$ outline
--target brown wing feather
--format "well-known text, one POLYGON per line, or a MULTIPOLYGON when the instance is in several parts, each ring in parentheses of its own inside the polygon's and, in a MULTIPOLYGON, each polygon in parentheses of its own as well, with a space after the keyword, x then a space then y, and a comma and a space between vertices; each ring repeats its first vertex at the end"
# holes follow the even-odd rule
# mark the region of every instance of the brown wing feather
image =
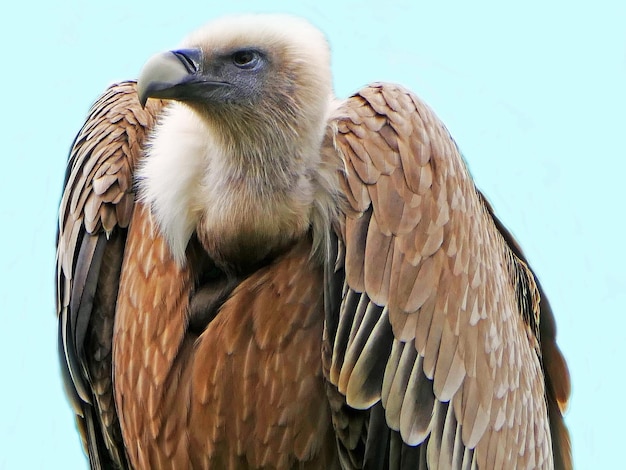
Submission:
MULTIPOLYGON (((331 125, 336 131, 334 143, 343 160, 341 182, 352 210, 347 213, 342 237, 345 244, 345 302, 338 313, 337 329, 326 334, 336 345, 329 360, 328 377, 345 399, 343 407, 333 406, 335 427, 345 429, 350 412, 373 424, 373 405, 380 401, 386 410, 386 423, 392 430, 389 448, 403 453, 407 444, 423 447, 429 467, 436 468, 438 464, 459 468, 477 464, 481 468, 552 467, 553 461, 546 395, 546 384, 534 325, 538 296, 535 281, 506 234, 502 234, 477 192, 452 138, 428 107, 408 91, 394 85, 372 85, 347 101, 331 125), (405 444, 390 446, 397 431, 405 444), (345 311, 349 304, 357 313, 345 311)), ((354 463, 358 446, 353 442, 343 443, 354 463)), ((551 386, 559 398, 566 394, 562 385, 551 386)), ((367 424, 361 426, 362 441, 367 442, 367 424)), ((560 364, 554 380, 563 381, 560 364)))
POLYGON ((124 82, 110 87, 94 104, 84 125, 74 141, 68 161, 65 184, 60 207, 57 243, 57 313, 59 317, 59 345, 67 392, 74 406, 92 467, 125 466, 125 455, 120 446, 121 438, 113 397, 111 355, 114 311, 127 227, 131 217, 134 201, 132 173, 139 158, 147 130, 152 126, 161 106, 160 101, 152 100, 144 110, 137 101, 134 82, 124 82))

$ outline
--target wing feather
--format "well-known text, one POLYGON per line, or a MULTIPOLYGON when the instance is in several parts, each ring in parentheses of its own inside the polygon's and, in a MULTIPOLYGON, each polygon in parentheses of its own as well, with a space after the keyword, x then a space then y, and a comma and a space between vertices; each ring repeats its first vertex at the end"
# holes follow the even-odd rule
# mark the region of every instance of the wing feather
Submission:
MULTIPOLYGON (((345 245, 345 298, 329 325, 339 325, 324 335, 335 340, 327 349, 330 381, 346 399, 343 407, 333 407, 334 423, 363 422, 363 452, 368 453, 368 433, 381 431, 380 415, 373 411, 381 404, 385 411, 385 424, 389 429, 387 464, 393 466, 416 448, 414 462, 423 462, 432 468, 496 468, 517 465, 552 466, 552 455, 568 469, 569 442, 560 412, 554 415, 569 394, 569 381, 564 361, 556 345, 552 312, 539 305, 541 289, 514 240, 502 226, 475 187, 452 138, 430 109, 411 93, 395 85, 374 84, 343 103, 329 127, 335 132, 332 142, 343 162, 339 179, 349 205, 339 245, 345 245), (551 446, 554 439, 567 440, 562 457, 551 446), (394 440, 398 431, 402 441, 394 440)), ((360 462, 355 441, 344 444, 351 462, 360 462)), ((334 275, 343 276, 342 265, 334 275)))
POLYGON ((355 310, 356 314, 353 321, 350 333, 350 337, 345 356, 341 369, 342 372, 338 383, 339 391, 345 394, 352 376, 357 361, 360 357, 369 338, 374 329, 383 309, 370 302, 368 296, 362 295, 355 310))
POLYGON ((57 310, 59 325, 59 349, 68 395, 72 401, 92 468, 126 467, 126 458, 120 445, 121 437, 113 400, 111 355, 114 309, 126 233, 134 203, 133 182, 133 170, 141 155, 141 149, 146 135, 162 106, 160 102, 151 100, 146 109, 142 109, 137 99, 134 82, 123 82, 112 86, 96 101, 73 144, 68 161, 64 188, 59 211, 59 229, 57 237, 57 310))
POLYGON ((385 370, 391 342, 392 333, 385 309, 381 312, 381 308, 370 302, 367 311, 368 316, 377 321, 366 339, 360 352, 355 348, 350 349, 351 359, 353 355, 357 357, 354 367, 346 388, 346 395, 351 397, 350 407, 363 408, 370 407, 380 399, 382 383, 380 378, 385 370))
POLYGON ((371 263, 366 263, 364 267, 364 274, 365 288, 367 292, 372 292, 372 296, 371 301, 378 305, 383 305, 388 297, 389 291, 389 280, 391 272, 393 253, 393 239, 391 234, 386 235, 380 230, 379 225, 375 217, 370 222, 365 245, 365 259, 371 260, 371 263))
POLYGON ((398 341, 393 341, 392 350, 388 360, 383 381, 383 387, 381 393, 381 400, 386 412, 387 422, 390 428, 396 431, 400 431, 400 421, 403 403, 401 391, 407 388, 417 356, 415 349, 411 347, 407 347, 407 343, 398 341))
MULTIPOLYGON (((418 358, 414 359, 410 373, 409 379, 404 390, 398 387, 397 392, 398 398, 403 396, 402 406, 400 414, 400 433, 406 442, 410 445, 417 445, 425 440, 431 430, 432 424, 432 419, 435 403, 434 397, 432 393, 432 381, 425 376, 422 372, 423 362, 423 357, 419 356, 418 358)), ((409 355, 407 358, 404 369, 409 369, 411 364, 409 355)), ((411 351, 414 350, 409 343, 405 349, 411 351)))

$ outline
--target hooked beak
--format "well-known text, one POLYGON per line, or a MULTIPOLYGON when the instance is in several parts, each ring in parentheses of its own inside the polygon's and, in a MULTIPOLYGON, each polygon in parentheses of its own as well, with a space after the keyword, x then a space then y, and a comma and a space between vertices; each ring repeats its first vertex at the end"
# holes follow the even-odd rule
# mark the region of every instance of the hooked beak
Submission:
POLYGON ((164 52, 151 57, 144 66, 137 81, 137 92, 140 103, 144 107, 148 98, 175 99, 173 100, 187 101, 192 100, 200 95, 199 91, 206 93, 206 91, 228 85, 228 82, 221 81, 203 73, 202 62, 202 49, 197 48, 193 49, 183 49, 164 52))

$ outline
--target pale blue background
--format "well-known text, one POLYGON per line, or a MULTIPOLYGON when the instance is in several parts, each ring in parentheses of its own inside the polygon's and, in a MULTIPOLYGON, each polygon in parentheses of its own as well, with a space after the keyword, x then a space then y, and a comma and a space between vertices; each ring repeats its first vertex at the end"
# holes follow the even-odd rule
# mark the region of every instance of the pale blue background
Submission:
POLYGON ((428 2, 404 1, 221 1, 207 2, 20 2, 2 12, 1 131, 3 146, 0 168, 0 276, 0 350, 2 381, 0 385, 0 469, 77 469, 87 467, 63 392, 57 363, 53 284, 55 222, 68 148, 92 101, 110 82, 135 77, 145 60, 153 53, 175 46, 186 33, 215 16, 238 11, 285 11, 304 15, 328 34, 332 47, 336 93, 343 97, 371 80, 402 82, 423 97, 446 123, 465 154, 479 187, 483 189, 508 227, 517 235, 548 292, 557 316, 560 344, 569 362, 573 378, 573 395, 568 416, 577 468, 616 468, 623 464, 626 410, 623 404, 626 283, 624 245, 624 149, 626 92, 626 2, 619 0, 515 2, 489 1, 428 2))

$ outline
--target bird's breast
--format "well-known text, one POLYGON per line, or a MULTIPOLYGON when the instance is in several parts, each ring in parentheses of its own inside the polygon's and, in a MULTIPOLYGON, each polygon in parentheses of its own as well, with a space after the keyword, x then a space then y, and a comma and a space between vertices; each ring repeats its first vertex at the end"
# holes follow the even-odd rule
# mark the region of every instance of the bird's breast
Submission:
POLYGON ((130 227, 118 302, 114 340, 115 392, 124 440, 134 468, 332 468, 338 464, 321 368, 321 349, 324 312, 321 268, 310 261, 310 241, 305 237, 268 265, 252 273, 235 288, 223 304, 219 312, 199 336, 187 329, 187 311, 194 287, 193 266, 179 267, 168 253, 166 242, 152 230, 146 209, 138 206, 130 227))
POLYGON ((305 237, 310 228, 310 201, 304 199, 297 194, 257 194, 244 185, 227 187, 219 194, 209 198, 199 219, 196 230, 198 238, 209 255, 220 266, 254 266, 285 251, 299 239, 305 237))

